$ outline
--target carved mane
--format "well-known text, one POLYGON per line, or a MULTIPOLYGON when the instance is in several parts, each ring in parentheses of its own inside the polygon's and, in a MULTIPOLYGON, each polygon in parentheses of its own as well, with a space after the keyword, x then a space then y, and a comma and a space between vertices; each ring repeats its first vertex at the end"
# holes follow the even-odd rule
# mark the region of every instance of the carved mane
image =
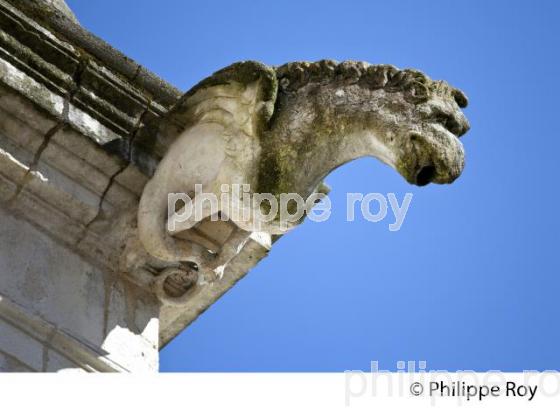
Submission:
POLYGON ((256 131, 259 135, 267 126, 274 113, 274 106, 279 92, 288 93, 296 92, 309 84, 332 83, 343 85, 355 84, 371 90, 383 89, 389 92, 402 92, 409 101, 417 104, 424 102, 434 95, 452 96, 461 108, 465 108, 468 103, 467 97, 459 90, 451 86, 446 81, 434 81, 423 73, 413 69, 399 69, 391 65, 373 65, 365 62, 347 61, 339 63, 333 60, 321 60, 316 62, 293 62, 272 68, 255 61, 246 61, 235 63, 216 72, 193 87, 179 100, 169 112, 166 120, 162 125, 161 132, 169 136, 177 135, 189 126, 188 117, 185 113, 193 106, 193 98, 198 92, 211 87, 236 83, 246 86, 256 81, 260 82, 258 99, 260 103, 256 115, 256 131))
POLYGON ((461 108, 465 108, 468 103, 466 96, 459 90, 451 86, 446 81, 436 81, 432 80, 422 72, 412 69, 405 69, 401 70, 391 65, 373 65, 365 62, 347 61, 339 63, 333 60, 322 60, 317 62, 294 62, 285 64, 276 68, 276 72, 281 91, 288 92, 293 92, 311 83, 337 82, 341 85, 357 84, 368 89, 383 89, 389 92, 404 92, 409 101, 416 103, 424 102, 433 95, 447 95, 452 96, 461 108))

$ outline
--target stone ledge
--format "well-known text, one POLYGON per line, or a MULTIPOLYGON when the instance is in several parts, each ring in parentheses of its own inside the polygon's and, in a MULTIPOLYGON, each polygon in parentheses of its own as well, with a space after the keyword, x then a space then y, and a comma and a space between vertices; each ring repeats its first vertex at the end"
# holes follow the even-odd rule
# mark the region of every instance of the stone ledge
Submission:
POLYGON ((107 67, 132 84, 150 95, 153 100, 164 106, 168 107, 176 102, 181 95, 180 91, 128 57, 82 27, 55 8, 50 7, 40 0, 1 0, 4 4, 9 3, 21 10, 35 21, 40 22, 52 30, 53 34, 72 43, 76 47, 103 63, 107 67))
MULTIPOLYGON (((35 343, 38 357, 31 363, 23 363, 36 371, 48 371, 43 369, 44 355, 48 354, 45 350, 52 350, 85 371, 92 372, 127 372, 120 365, 107 358, 107 353, 86 345, 83 341, 79 341, 53 325, 28 313, 25 309, 0 294, 0 320, 12 327, 15 332, 26 335, 27 343, 35 343)), ((29 351, 25 351, 26 360, 15 356, 18 361, 29 360, 29 351)))
POLYGON ((158 141, 157 132, 159 122, 181 95, 179 91, 91 34, 59 12, 40 1, 31 0, 24 2, 8 0, 0 0, 0 57, 5 61, 1 71, 1 81, 20 92, 59 120, 65 122, 103 146, 107 151, 136 166, 149 176, 166 149, 166 141, 158 141))

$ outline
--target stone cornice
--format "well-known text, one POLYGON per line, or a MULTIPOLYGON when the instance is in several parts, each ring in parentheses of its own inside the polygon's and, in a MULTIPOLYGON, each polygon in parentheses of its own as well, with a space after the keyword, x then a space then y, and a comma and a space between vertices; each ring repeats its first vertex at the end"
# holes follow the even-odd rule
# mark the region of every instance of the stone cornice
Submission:
POLYGON ((7 2, 28 15, 33 21, 42 23, 55 36, 60 40, 72 44, 74 48, 86 53, 131 84, 144 92, 159 104, 167 107, 175 103, 176 99, 181 95, 180 91, 122 53, 107 43, 91 33, 56 9, 48 7, 43 1, 37 0, 1 0, 4 9, 7 2))
POLYGON ((0 0, 0 56, 34 81, 10 83, 5 75, 0 79, 51 114, 97 142, 110 152, 117 155, 127 162, 132 162, 149 175, 166 148, 156 138, 158 124, 169 108, 182 95, 179 91, 90 33, 58 11, 39 1, 0 0), (65 113, 64 101, 70 104, 65 113))

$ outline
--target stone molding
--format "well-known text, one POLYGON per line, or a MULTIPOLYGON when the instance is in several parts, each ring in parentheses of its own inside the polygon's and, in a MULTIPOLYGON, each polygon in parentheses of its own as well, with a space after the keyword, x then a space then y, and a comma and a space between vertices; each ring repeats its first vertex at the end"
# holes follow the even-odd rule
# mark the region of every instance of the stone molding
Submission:
POLYGON ((0 0, 0 57, 27 76, 23 81, 10 81, 10 76, 2 75, 2 81, 28 97, 54 117, 68 124, 126 162, 132 162, 148 175, 152 173, 155 165, 167 148, 157 141, 157 127, 170 106, 181 96, 180 92, 109 46, 55 10, 49 10, 48 6, 39 1, 17 2, 17 9, 10 1, 0 0), (21 10, 41 18, 34 21, 21 10), (37 21, 46 22, 46 27, 39 25, 37 21))
MULTIPOLYGON (((149 292, 156 274, 169 266, 155 264, 135 242, 135 225, 138 202, 144 186, 171 142, 157 132, 161 120, 181 95, 179 91, 120 53, 44 2, 37 0, 0 0, 0 170, 0 204, 17 218, 28 222, 63 246, 114 277, 134 284, 149 292), (131 269, 135 263, 142 269, 131 269)), ((162 306, 159 318, 159 349, 166 344, 246 274, 268 252, 270 245, 251 239, 224 275, 223 281, 197 294, 186 307, 162 306)), ((190 238, 206 243, 211 247, 221 245, 224 228, 204 224, 189 232, 190 238)), ((38 339, 45 340, 37 325, 38 339)), ((98 363, 93 368, 102 370, 103 365, 98 363)))
POLYGON ((38 346, 43 350, 41 354, 42 362, 38 368, 38 363, 23 363, 28 367, 36 371, 47 371, 49 350, 52 350, 66 359, 78 368, 88 372, 127 372, 127 370, 107 357, 110 353, 99 350, 85 343, 42 319, 29 314, 25 309, 7 298, 0 295, 0 320, 37 342, 38 346))

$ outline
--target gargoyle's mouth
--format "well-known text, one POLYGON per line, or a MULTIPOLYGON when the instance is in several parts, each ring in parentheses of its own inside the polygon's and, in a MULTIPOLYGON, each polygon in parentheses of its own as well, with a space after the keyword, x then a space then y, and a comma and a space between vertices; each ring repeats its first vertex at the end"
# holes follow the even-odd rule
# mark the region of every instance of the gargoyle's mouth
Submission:
POLYGON ((434 179, 436 175, 436 170, 435 166, 431 165, 425 165, 427 166, 422 166, 418 171, 416 175, 415 184, 419 186, 424 186, 432 182, 434 179))

